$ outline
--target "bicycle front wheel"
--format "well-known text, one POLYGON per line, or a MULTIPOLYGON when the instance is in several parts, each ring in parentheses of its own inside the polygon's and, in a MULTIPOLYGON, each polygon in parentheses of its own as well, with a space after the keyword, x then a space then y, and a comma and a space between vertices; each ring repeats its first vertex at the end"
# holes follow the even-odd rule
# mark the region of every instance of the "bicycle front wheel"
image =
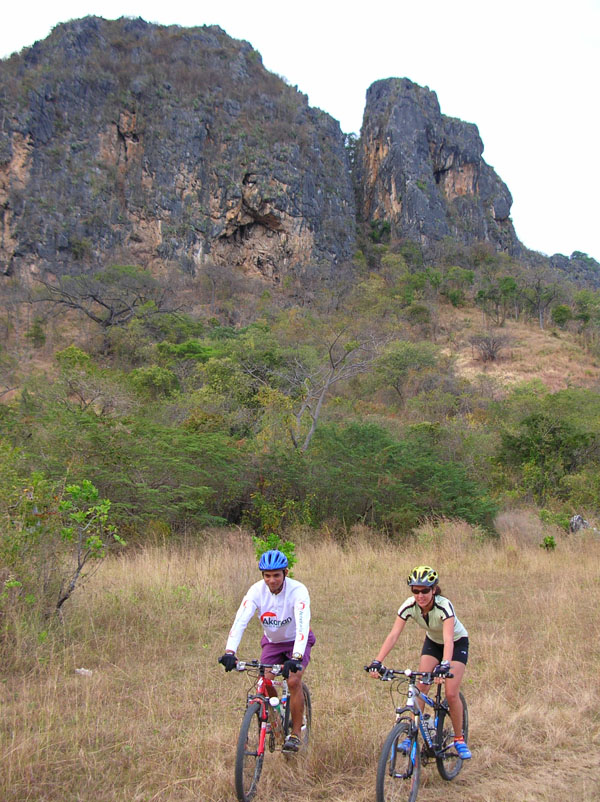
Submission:
POLYGON ((241 726, 237 745, 235 767, 235 784, 238 802, 250 802, 256 793, 258 782, 261 774, 264 757, 264 740, 261 745, 261 706, 257 701, 247 707, 241 726))
MULTIPOLYGON (((437 750, 445 750, 436 757, 436 762, 439 773, 442 778, 448 781, 452 780, 460 772, 463 762, 458 756, 457 752, 452 746, 454 738, 454 730, 448 709, 445 706, 438 711, 437 732, 437 750)), ((463 722, 462 724, 465 741, 468 742, 468 709, 466 701, 462 693, 460 693, 460 697, 463 707, 463 722)))
POLYGON ((420 752, 417 738, 418 734, 413 720, 407 718, 399 721, 390 732, 383 746, 378 764, 376 784, 376 802, 399 802, 404 799, 410 802, 415 802, 417 796, 420 777, 420 752), (407 750, 400 748, 408 738, 407 750))
MULTIPOLYGON (((310 693, 306 684, 302 683, 303 701, 304 701, 303 716, 301 728, 301 741, 304 748, 308 747, 312 721, 312 709, 310 693)), ((293 725, 290 715, 289 697, 286 706, 284 722, 284 731, 286 736, 292 731, 293 725)))

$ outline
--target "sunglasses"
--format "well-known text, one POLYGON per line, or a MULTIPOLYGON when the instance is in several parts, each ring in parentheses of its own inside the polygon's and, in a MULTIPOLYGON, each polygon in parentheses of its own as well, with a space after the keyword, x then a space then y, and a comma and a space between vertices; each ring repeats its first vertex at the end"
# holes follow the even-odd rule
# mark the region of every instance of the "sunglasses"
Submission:
POLYGON ((412 588, 412 593, 415 595, 426 595, 430 593, 433 589, 431 588, 426 588, 420 589, 412 588))

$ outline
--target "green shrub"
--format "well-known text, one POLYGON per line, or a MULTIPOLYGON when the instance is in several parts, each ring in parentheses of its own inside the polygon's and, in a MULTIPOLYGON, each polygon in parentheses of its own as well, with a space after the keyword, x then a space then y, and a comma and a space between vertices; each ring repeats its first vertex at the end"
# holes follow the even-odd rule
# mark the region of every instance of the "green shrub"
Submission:
POLYGON ((552 309, 551 314, 551 318, 554 324, 562 328, 574 317, 573 313, 570 307, 563 304, 559 304, 552 309))
POLYGON ((151 366, 136 368, 130 372, 129 377, 130 383, 140 395, 143 395, 151 399, 166 398, 170 396, 177 390, 179 385, 177 377, 168 369, 155 365, 151 366))

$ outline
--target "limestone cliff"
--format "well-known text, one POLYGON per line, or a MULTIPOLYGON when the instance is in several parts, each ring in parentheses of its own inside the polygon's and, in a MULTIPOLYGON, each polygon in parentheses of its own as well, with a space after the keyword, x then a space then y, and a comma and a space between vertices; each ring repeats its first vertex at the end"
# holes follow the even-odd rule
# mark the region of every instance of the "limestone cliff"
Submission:
MULTIPOLYGON (((510 218, 512 199, 508 188, 482 158, 483 146, 476 126, 442 115, 435 93, 399 77, 376 82, 369 88, 360 139, 354 159, 337 122, 323 111, 309 107, 306 96, 263 67, 260 55, 246 42, 234 40, 218 27, 179 28, 123 18, 115 22, 89 17, 57 26, 48 38, 0 63, 0 274, 28 277, 36 273, 73 274, 113 263, 137 264, 155 271, 181 270, 193 274, 208 261, 277 284, 290 275, 298 279, 301 290, 346 277, 358 244, 357 231, 388 232, 392 243, 411 239, 426 248, 449 237, 468 245, 482 241, 527 263, 531 256, 517 240, 510 218)), ((598 263, 576 252, 571 258, 556 256, 551 266, 598 284, 598 263)))
POLYGON ((522 251, 509 216, 512 200, 508 188, 482 158, 483 144, 475 125, 442 115, 435 93, 406 79, 394 78, 375 82, 368 90, 357 158, 357 183, 362 217, 367 224, 389 223, 392 239, 411 239, 427 245, 449 236, 469 244, 479 241, 489 242, 498 250, 516 254, 522 251))
POLYGON ((329 272, 350 259, 355 249, 354 195, 340 125, 325 113, 309 107, 306 96, 263 68, 261 57, 248 43, 231 39, 219 27, 185 28, 150 25, 140 19, 111 21, 90 17, 58 26, 47 39, 0 63, 0 270, 5 273, 38 270, 73 272, 113 259, 152 266, 176 265, 191 273, 208 259, 217 264, 228 264, 277 283, 287 272, 310 263, 326 265, 329 272))

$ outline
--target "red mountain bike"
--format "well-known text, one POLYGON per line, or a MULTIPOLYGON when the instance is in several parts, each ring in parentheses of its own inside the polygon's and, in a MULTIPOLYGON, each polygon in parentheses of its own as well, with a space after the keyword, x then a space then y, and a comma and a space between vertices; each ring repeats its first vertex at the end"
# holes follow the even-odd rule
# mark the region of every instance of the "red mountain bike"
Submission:
MULTIPOLYGON (((235 769, 235 786, 239 802, 250 802, 256 793, 266 751, 281 751, 286 737, 292 729, 289 706, 289 693, 286 679, 271 680, 265 676, 265 670, 269 669, 274 676, 281 676, 282 665, 261 664, 259 660, 237 661, 236 670, 249 672, 255 679, 247 696, 246 708, 239 734, 236 752, 235 769), (281 697, 277 696, 276 688, 281 688, 281 697)), ((311 701, 308 687, 303 683, 304 710, 301 731, 301 738, 303 749, 308 745, 311 723, 311 701)))

